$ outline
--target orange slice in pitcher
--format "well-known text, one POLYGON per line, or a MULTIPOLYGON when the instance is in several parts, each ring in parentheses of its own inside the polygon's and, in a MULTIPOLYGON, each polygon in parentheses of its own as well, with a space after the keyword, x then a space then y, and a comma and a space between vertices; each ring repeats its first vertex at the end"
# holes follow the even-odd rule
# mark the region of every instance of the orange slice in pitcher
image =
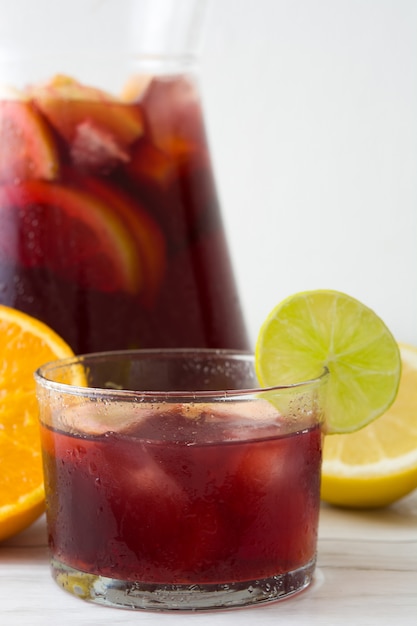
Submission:
POLYGON ((165 237, 156 221, 137 201, 133 201, 126 193, 95 177, 82 177, 79 182, 80 187, 84 189, 108 205, 112 207, 129 231, 136 244, 138 253, 140 256, 143 269, 143 282, 141 293, 143 304, 151 306, 158 292, 166 270, 166 248, 165 237))
POLYGON ((84 85, 67 76, 59 75, 46 84, 32 87, 28 93, 34 100, 35 104, 50 122, 55 129, 70 143, 74 140, 80 127, 86 129, 86 125, 90 127, 91 133, 96 132, 97 136, 104 133, 108 139, 112 138, 122 149, 127 147, 143 134, 143 121, 139 106, 130 106, 107 93, 96 88, 84 85))
POLYGON ((6 185, 0 187, 0 257, 20 263, 27 267, 45 267, 62 277, 84 287, 106 292, 121 291, 132 293, 140 292, 144 284, 143 266, 138 247, 130 228, 111 206, 101 199, 85 191, 80 191, 65 185, 38 181, 28 181, 20 186, 6 185))
POLYGON ((58 171, 58 157, 53 137, 48 125, 39 113, 33 107, 30 102, 18 99, 12 100, 0 100, 0 182, 14 182, 30 179, 38 179, 51 180, 57 177, 58 171))

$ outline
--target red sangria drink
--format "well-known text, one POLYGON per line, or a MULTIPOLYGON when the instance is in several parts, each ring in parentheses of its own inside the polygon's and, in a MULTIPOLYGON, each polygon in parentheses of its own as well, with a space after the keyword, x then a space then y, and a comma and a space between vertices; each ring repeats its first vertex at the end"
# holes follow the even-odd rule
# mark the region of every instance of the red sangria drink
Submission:
POLYGON ((0 303, 20 309, 50 324, 78 353, 114 349, 161 347, 200 347, 248 349, 248 342, 221 217, 200 99, 198 61, 207 0, 167 0, 163 2, 106 0, 75 0, 53 4, 48 0, 0 0, 0 245, 0 303))
POLYGON ((31 84, 22 89, 3 90, 0 96, 0 303, 20 309, 50 324, 77 353, 111 349, 188 346, 247 349, 247 340, 219 209, 198 89, 191 75, 137 75, 126 82, 123 92, 117 96, 60 74, 42 84, 31 84))
POLYGON ((281 599, 306 587, 312 579, 316 557, 322 439, 320 399, 321 379, 285 388, 257 389, 252 357, 242 353, 192 351, 144 351, 86 356, 59 362, 39 369, 37 376, 52 574, 59 585, 71 593, 97 603, 134 608, 188 610, 233 607, 281 599))

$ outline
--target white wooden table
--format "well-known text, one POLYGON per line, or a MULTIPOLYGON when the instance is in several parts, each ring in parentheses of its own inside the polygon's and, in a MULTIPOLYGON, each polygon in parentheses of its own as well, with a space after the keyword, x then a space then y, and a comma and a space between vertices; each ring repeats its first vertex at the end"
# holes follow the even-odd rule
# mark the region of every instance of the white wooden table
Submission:
POLYGON ((314 583, 309 589, 288 600, 252 608, 214 613, 166 614, 108 608, 94 605, 73 597, 59 588, 50 578, 44 518, 16 537, 0 545, 0 626, 75 626, 145 624, 163 626, 233 626, 273 625, 300 626, 386 626, 417 626, 417 491, 386 510, 368 512, 345 511, 322 506, 318 551, 318 567, 314 583))

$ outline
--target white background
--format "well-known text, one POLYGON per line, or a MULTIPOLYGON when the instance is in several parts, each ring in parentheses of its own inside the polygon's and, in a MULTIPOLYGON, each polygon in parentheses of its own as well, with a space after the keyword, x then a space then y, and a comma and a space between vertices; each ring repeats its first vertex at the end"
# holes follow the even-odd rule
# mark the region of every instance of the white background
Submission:
POLYGON ((213 157, 230 247, 252 343, 264 318, 281 299, 299 290, 320 288, 339 289, 363 301, 383 318, 399 341, 417 343, 417 0, 211 0, 201 60, 201 80, 213 157))
MULTIPOLYGON (((307 289, 330 288, 345 291, 370 306, 385 320, 398 340, 417 345, 417 0, 210 0, 201 61, 201 83, 219 191, 234 265, 252 344, 265 317, 280 300, 290 294, 307 289)), ((8 42, 19 36, 31 53, 45 47, 50 52, 46 56, 54 66, 56 59, 50 51, 63 33, 51 24, 47 35, 33 24, 39 18, 43 29, 53 18, 65 24, 71 62, 81 49, 82 70, 87 63, 81 44, 99 43, 110 54, 124 47, 129 40, 117 26, 124 22, 123 9, 129 8, 131 0, 33 0, 0 0, 0 41, 7 54, 8 42), (91 41, 90 28, 79 17, 80 5, 88 14, 102 11, 106 18, 91 41)), ((164 0, 140 0, 156 10, 158 25, 170 3, 164 0)), ((175 0, 174 15, 179 15, 184 1, 175 0)), ((103 74, 109 75, 109 63, 102 63, 103 74)), ((120 64, 115 64, 116 75, 120 81, 120 64)), ((176 28, 171 26, 169 32, 176 40, 176 28)), ((72 74, 72 69, 60 67, 59 71, 72 74)), ((28 69, 32 71, 33 61, 30 55, 28 69)), ((94 81, 98 67, 94 63, 94 81)))

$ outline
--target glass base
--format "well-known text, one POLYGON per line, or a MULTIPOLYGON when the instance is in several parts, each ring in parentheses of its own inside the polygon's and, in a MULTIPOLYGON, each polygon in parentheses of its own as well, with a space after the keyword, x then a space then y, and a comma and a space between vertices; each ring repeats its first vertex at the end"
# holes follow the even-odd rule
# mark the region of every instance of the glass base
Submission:
POLYGON ((99 604, 114 607, 155 611, 195 611, 236 608, 284 599, 305 589, 312 581, 316 560, 314 559, 302 568, 265 579, 226 584, 164 585, 125 581, 82 572, 66 565, 52 558, 51 566, 53 578, 64 590, 82 599, 99 604))

